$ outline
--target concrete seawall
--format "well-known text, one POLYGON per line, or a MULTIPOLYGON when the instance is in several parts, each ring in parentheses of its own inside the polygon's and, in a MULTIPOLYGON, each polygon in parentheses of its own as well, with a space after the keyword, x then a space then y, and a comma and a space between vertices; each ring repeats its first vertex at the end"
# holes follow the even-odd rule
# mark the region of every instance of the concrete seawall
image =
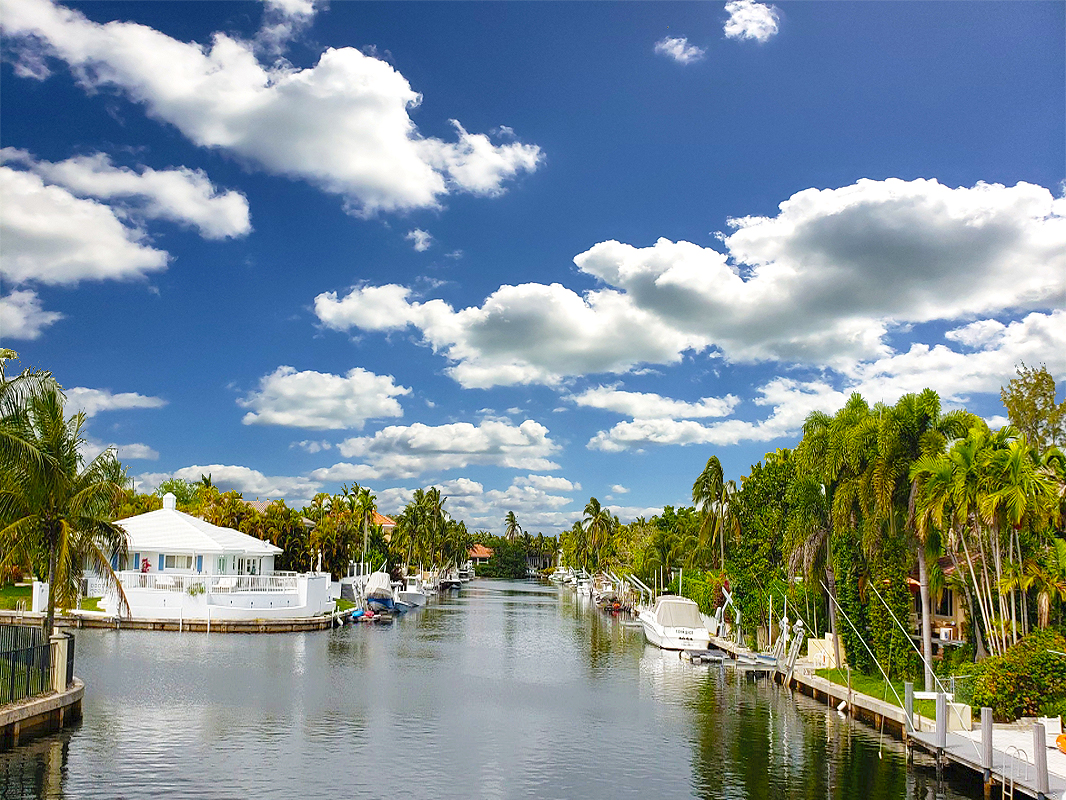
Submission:
MULTIPOLYGON (((57 615, 55 621, 56 627, 170 631, 177 632, 257 633, 281 633, 329 629, 345 622, 352 613, 348 610, 323 616, 306 618, 230 620, 129 619, 97 614, 57 615)), ((45 616, 39 612, 0 612, 0 624, 41 625, 45 616)))
POLYGON ((54 732, 81 719, 83 697, 86 686, 77 678, 62 692, 53 692, 31 698, 21 702, 0 707, 0 751, 8 750, 32 738, 54 732))

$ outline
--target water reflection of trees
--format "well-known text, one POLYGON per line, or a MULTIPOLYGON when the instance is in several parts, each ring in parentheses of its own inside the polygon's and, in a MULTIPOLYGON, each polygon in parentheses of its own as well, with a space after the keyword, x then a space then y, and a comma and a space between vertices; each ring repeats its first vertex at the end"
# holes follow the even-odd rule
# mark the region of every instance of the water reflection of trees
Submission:
POLYGON ((63 786, 68 756, 68 748, 71 734, 70 730, 47 737, 32 741, 0 755, 0 799, 9 800, 60 800, 64 797, 63 786))
POLYGON ((963 797, 955 793, 940 794, 920 775, 909 772, 901 745, 889 737, 880 758, 878 735, 829 709, 800 698, 798 704, 788 692, 764 680, 758 686, 742 675, 711 669, 703 686, 690 697, 694 721, 693 786, 695 795, 705 798, 739 797, 841 800, 860 797, 864 800, 884 800, 899 798, 963 797))

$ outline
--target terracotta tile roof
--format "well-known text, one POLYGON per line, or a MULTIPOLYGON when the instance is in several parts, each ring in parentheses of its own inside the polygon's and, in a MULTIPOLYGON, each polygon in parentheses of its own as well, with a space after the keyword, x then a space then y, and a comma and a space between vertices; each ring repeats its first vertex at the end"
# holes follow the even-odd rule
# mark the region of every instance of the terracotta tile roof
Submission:
POLYGON ((393 518, 383 515, 376 511, 374 513, 374 524, 381 526, 384 528, 392 527, 396 527, 397 523, 393 518))
POLYGON ((493 554, 493 550, 480 544, 475 544, 469 551, 469 558, 490 558, 493 554))

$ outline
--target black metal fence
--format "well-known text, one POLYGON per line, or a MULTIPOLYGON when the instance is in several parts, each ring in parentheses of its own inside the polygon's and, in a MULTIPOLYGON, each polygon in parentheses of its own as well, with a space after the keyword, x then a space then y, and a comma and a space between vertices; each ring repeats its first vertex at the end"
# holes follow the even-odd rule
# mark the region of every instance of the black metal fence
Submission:
MULTIPOLYGON (((40 628, 22 626, 0 625, 0 705, 16 702, 50 691, 52 687, 51 674, 51 645, 44 637, 40 628)), ((73 671, 72 646, 68 649, 72 655, 68 657, 68 675, 73 671)))

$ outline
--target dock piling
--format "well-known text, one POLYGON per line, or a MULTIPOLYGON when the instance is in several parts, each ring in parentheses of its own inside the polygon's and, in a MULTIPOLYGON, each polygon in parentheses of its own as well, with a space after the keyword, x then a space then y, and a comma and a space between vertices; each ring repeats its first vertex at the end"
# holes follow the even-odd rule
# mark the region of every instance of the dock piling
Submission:
POLYGON ((981 740, 982 744, 981 755, 981 763, 984 786, 984 793, 986 798, 990 797, 992 786, 993 752, 993 725, 992 710, 988 707, 982 707, 981 712, 981 740))
POLYGON ((1036 785, 1038 800, 1047 800, 1049 796, 1049 778, 1047 760, 1047 746, 1045 726, 1038 722, 1033 724, 1033 736, 1034 758, 1036 773, 1036 785))
POLYGON ((946 695, 942 692, 937 692, 935 704, 935 733, 936 763, 938 783, 941 780, 944 760, 944 755, 947 744, 947 710, 946 695))
POLYGON ((908 681, 904 682, 905 698, 904 706, 907 723, 904 728, 905 735, 909 733, 914 727, 914 685, 912 681, 908 681))

